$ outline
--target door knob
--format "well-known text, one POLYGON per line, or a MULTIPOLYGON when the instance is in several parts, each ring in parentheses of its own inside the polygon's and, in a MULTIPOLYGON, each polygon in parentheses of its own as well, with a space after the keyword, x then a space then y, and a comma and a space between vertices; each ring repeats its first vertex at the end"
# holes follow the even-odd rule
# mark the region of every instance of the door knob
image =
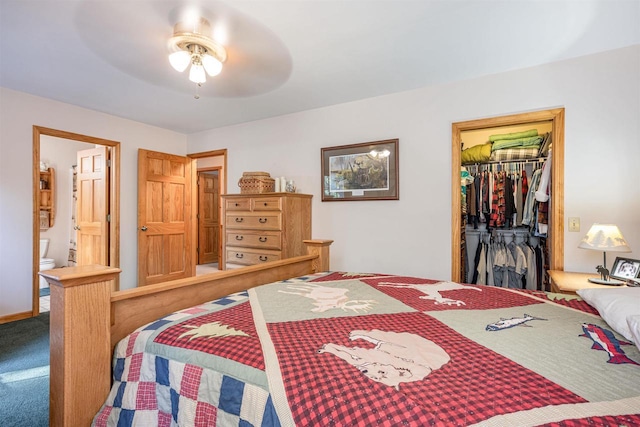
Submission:
POLYGON ((147 227, 145 226, 143 226, 139 229, 142 231, 147 231, 147 227))

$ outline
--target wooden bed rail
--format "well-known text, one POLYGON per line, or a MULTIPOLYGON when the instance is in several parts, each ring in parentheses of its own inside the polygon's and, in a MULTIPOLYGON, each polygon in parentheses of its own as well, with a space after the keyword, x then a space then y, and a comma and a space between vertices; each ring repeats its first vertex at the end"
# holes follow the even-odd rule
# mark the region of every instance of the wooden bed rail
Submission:
POLYGON ((40 274, 51 286, 50 359, 50 426, 88 426, 106 399, 111 385, 111 362, 113 349, 119 340, 138 327, 174 311, 196 305, 259 285, 313 273, 329 270, 329 250, 332 240, 305 240, 308 255, 252 266, 115 292, 110 292, 110 282, 119 275, 121 269, 94 265, 46 270, 40 274))

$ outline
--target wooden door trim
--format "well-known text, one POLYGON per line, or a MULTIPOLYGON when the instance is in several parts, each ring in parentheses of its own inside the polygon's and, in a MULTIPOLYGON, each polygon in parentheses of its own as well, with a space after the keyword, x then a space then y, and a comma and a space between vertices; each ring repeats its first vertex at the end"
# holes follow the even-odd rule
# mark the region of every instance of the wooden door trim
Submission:
POLYGON ((551 200, 550 218, 551 250, 549 264, 551 270, 564 270, 564 107, 525 113, 452 123, 451 211, 452 237, 451 244, 451 281, 461 282, 460 272, 461 268, 460 248, 461 242, 461 209, 460 186, 461 145, 461 132, 465 131, 504 126, 523 124, 544 121, 552 121, 552 161, 551 200))
MULTIPOLYGON (((219 195, 221 196, 227 193, 228 188, 227 167, 227 149, 221 149, 217 150, 214 150, 202 152, 187 154, 187 157, 194 159, 223 156, 223 164, 219 173, 221 176, 223 182, 220 186, 219 190, 219 195)), ((218 262, 220 267, 222 264, 222 258, 223 250, 222 243, 223 239, 222 237, 223 229, 222 224, 223 222, 221 217, 219 232, 220 237, 219 242, 220 241, 218 262)), ((222 207, 222 198, 220 197, 219 202, 219 206, 222 207)), ((206 168, 201 169, 205 170, 206 168)))
MULTIPOLYGON (((32 213, 33 217, 32 232, 33 239, 32 266, 32 317, 39 314, 39 241, 39 175, 40 153, 40 139, 42 135, 106 146, 112 149, 112 162, 110 170, 110 209, 111 221, 109 227, 110 234, 109 253, 109 266, 119 268, 120 264, 120 142, 116 141, 33 125, 32 138, 33 157, 32 172, 32 213)), ((119 278, 115 280, 115 290, 119 290, 119 278)))
MULTIPOLYGON (((187 154, 187 157, 194 159, 204 158, 211 157, 216 157, 223 156, 223 165, 221 168, 221 173, 224 179, 224 185, 220 189, 220 194, 227 194, 227 149, 219 149, 210 151, 202 152, 187 154)), ((208 170, 205 168, 201 169, 202 170, 208 170)), ((219 166, 215 168, 220 168, 219 166)))

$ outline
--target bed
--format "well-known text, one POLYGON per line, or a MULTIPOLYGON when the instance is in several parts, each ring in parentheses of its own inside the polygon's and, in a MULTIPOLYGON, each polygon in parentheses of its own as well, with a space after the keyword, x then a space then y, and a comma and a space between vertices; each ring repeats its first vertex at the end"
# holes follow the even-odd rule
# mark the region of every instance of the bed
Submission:
MULTIPOLYGON (((640 352, 631 342, 614 331, 592 306, 578 298, 534 291, 521 291, 376 273, 329 272, 327 241, 301 262, 308 263, 301 273, 275 279, 262 277, 255 282, 231 286, 221 298, 207 299, 171 310, 140 323, 116 347, 112 361, 113 382, 90 416, 95 425, 443 425, 640 425, 640 352), (323 262, 318 250, 328 257, 323 262)), ((230 272, 227 280, 247 281, 255 274, 275 274, 286 266, 264 266, 249 272, 230 272)), ((118 299, 134 301, 122 294, 109 297, 111 317, 118 318, 118 299)), ((166 291, 157 290, 155 300, 166 291)))

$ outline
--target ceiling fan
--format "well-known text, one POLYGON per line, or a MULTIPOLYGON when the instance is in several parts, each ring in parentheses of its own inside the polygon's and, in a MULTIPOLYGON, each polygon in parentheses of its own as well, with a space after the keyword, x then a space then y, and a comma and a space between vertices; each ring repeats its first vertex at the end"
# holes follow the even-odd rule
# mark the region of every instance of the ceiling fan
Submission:
POLYGON ((278 37, 262 23, 222 2, 210 0, 200 2, 196 8, 179 1, 156 2, 152 1, 120 2, 79 2, 75 20, 80 35, 92 51, 122 72, 163 88, 191 94, 196 84, 196 97, 241 97, 254 96, 275 90, 287 81, 291 73, 292 63, 289 51, 278 37), (188 78, 173 70, 182 71, 189 69, 188 78))

